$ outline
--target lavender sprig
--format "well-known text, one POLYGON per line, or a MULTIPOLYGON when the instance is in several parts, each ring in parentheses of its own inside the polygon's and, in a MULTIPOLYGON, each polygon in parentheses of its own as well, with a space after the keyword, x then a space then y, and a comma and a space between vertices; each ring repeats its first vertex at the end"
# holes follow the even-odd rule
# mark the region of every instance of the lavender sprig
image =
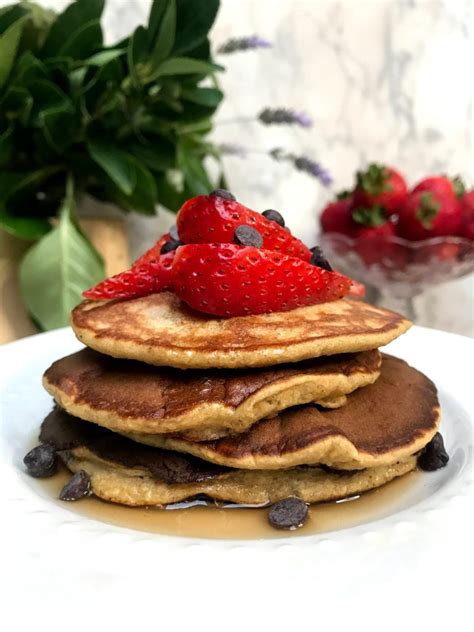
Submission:
POLYGON ((271 157, 278 161, 288 161, 292 163, 297 170, 307 173, 313 177, 317 178, 324 186, 329 187, 332 183, 332 178, 328 171, 318 163, 306 156, 297 156, 290 152, 286 152, 280 148, 275 148, 269 152, 271 157))
POLYGON ((237 38, 231 38, 217 49, 217 52, 223 54, 229 54, 234 52, 262 48, 269 48, 273 45, 270 42, 254 34, 253 36, 249 36, 237 38))
POLYGON ((285 108, 265 108, 258 116, 258 120, 266 125, 275 124, 290 124, 288 125, 296 124, 302 127, 307 128, 311 127, 314 124, 311 118, 305 111, 298 112, 285 108))
POLYGON ((246 158, 249 152, 248 148, 245 147, 236 143, 221 143, 218 145, 218 149, 221 154, 235 156, 243 158, 246 158))

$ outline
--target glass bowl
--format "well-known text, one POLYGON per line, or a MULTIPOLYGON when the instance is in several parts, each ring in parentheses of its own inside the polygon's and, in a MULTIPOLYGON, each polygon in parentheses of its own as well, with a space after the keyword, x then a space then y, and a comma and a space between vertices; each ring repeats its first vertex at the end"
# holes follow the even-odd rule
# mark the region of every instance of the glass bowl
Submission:
POLYGON ((334 268, 366 284, 370 288, 374 289, 371 299, 383 304, 401 303, 405 315, 411 318, 415 316, 413 306, 413 299, 427 289, 434 286, 466 275, 474 271, 474 241, 460 237, 449 236, 432 238, 420 241, 411 241, 398 237, 371 237, 353 238, 337 233, 321 233, 319 242, 326 256, 334 268))

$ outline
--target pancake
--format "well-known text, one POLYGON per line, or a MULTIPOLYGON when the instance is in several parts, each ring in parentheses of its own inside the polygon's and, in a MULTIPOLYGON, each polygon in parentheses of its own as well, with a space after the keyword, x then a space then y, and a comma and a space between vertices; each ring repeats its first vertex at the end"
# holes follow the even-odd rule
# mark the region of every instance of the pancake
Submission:
POLYGON ((235 470, 210 464, 195 458, 137 444, 96 425, 74 419, 62 410, 56 409, 47 418, 42 426, 40 440, 56 446, 63 461, 73 473, 83 469, 90 476, 93 493, 104 500, 132 506, 161 505, 182 501, 203 494, 216 500, 258 505, 276 502, 290 496, 297 496, 307 502, 320 502, 352 496, 380 486, 399 476, 407 473, 416 468, 416 456, 410 456, 399 462, 355 472, 328 472, 316 467, 306 467, 277 471, 255 471, 235 470))
POLYGON ((210 317, 192 310, 171 293, 165 292, 130 300, 84 301, 74 309, 71 315, 71 324, 78 338, 89 347, 113 357, 137 360, 151 364, 185 368, 244 368, 269 366, 323 356, 375 349, 390 342, 408 329, 411 323, 398 314, 358 301, 345 299, 296 309, 291 311, 231 318, 210 317))
POLYGON ((55 362, 44 374, 43 384, 59 405, 72 415, 120 432, 157 433, 178 432, 193 440, 204 440, 244 431, 257 421, 294 405, 315 402, 333 408, 345 403, 345 395, 360 387, 373 383, 380 374, 381 356, 377 350, 313 359, 300 363, 280 366, 274 369, 218 370, 187 370, 159 368, 133 361, 114 359, 87 348, 55 362))
POLYGON ((137 441, 171 450, 188 453, 213 463, 236 468, 260 470, 290 468, 300 465, 323 464, 334 468, 351 470, 390 464, 406 458, 423 448, 437 432, 440 418, 436 387, 429 379, 402 360, 383 354, 381 377, 373 384, 349 394, 346 406, 332 410, 321 410, 313 405, 296 407, 282 412, 273 418, 258 422, 244 433, 212 441, 197 442, 171 435, 126 435, 137 441))

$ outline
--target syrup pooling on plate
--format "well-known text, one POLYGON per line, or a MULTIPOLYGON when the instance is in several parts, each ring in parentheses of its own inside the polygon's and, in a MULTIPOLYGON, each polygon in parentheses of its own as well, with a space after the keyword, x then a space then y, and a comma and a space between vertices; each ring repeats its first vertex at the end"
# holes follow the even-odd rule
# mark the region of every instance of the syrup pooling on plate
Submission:
POLYGON ((268 508, 251 508, 236 505, 218 506, 211 501, 198 500, 173 505, 164 510, 157 508, 132 508, 105 502, 92 497, 66 505, 58 500, 59 492, 71 476, 63 467, 54 478, 32 481, 40 493, 52 502, 79 516, 133 530, 170 536, 219 539, 270 539, 321 534, 366 524, 392 514, 404 507, 405 500, 423 475, 416 470, 378 489, 353 498, 310 506, 308 519, 302 528, 291 532, 279 531, 270 526, 267 519, 268 508))

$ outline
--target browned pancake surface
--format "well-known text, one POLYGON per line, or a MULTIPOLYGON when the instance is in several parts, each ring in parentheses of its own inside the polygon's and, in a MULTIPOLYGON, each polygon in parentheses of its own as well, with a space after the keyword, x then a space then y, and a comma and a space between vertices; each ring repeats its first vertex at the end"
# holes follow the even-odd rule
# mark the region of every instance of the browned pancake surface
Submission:
MULTIPOLYGON (((191 413, 197 406, 222 404, 228 407, 236 408, 252 395, 269 384, 289 380, 295 376, 322 377, 333 375, 342 376, 373 374, 380 369, 380 355, 378 350, 313 359, 296 364, 282 365, 275 369, 219 370, 187 370, 154 367, 138 362, 115 359, 88 349, 83 350, 54 362, 44 375, 47 389, 66 396, 76 404, 84 404, 92 409, 112 412, 121 418, 146 419, 155 422, 155 431, 160 432, 160 421, 191 413)), ((208 421, 212 422, 212 410, 208 421)))
POLYGON ((373 349, 391 341, 409 328, 410 323, 399 314, 358 301, 342 300, 299 308, 291 311, 232 318, 214 318, 191 310, 171 293, 165 292, 136 299, 100 302, 84 301, 72 311, 71 324, 76 334, 87 346, 112 356, 138 360, 157 365, 175 366, 181 368, 229 368, 267 366, 327 355, 373 349))

